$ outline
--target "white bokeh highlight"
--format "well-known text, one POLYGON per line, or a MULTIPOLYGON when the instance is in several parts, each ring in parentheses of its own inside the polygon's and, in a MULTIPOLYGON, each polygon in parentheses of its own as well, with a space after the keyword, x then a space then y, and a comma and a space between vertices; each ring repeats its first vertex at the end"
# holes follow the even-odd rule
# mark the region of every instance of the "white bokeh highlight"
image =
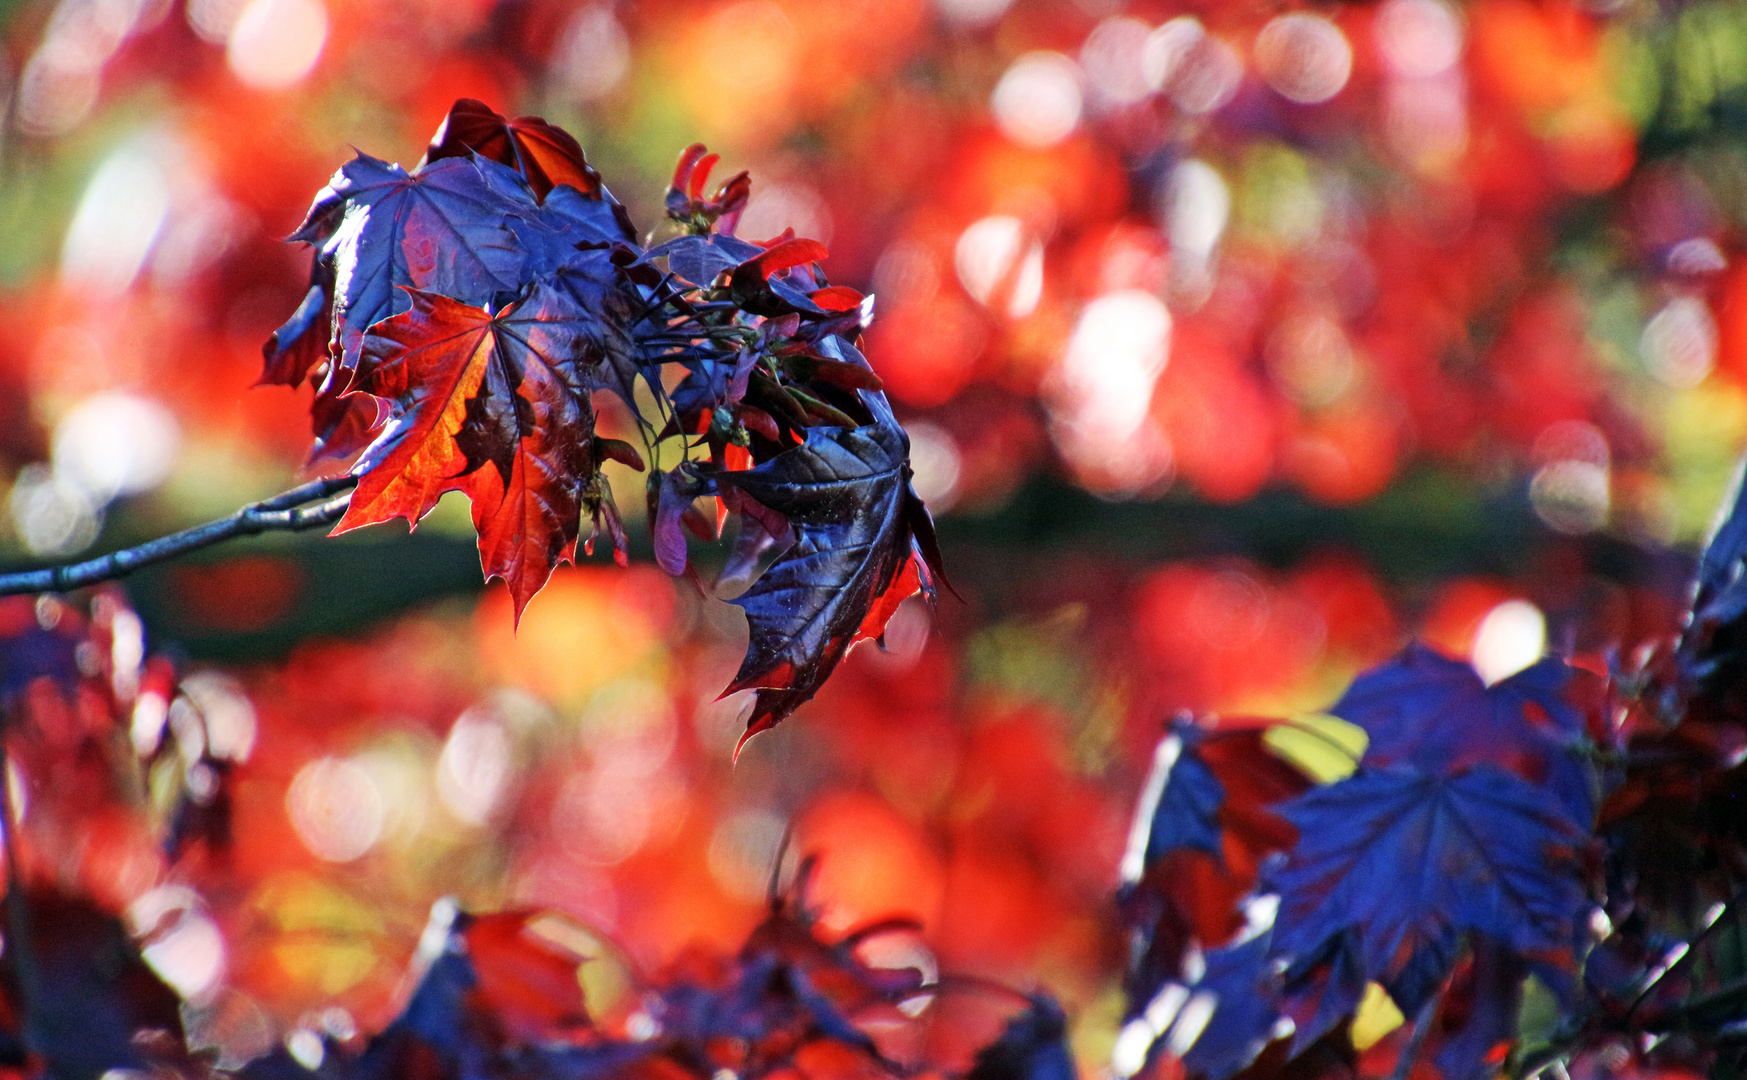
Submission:
POLYGON ((1546 644, 1546 620, 1538 607, 1526 600, 1512 599, 1501 603, 1490 610, 1481 621, 1471 648, 1470 662, 1484 683, 1490 686, 1535 664, 1544 656, 1546 644))
POLYGON ((1059 53, 1040 51, 1025 54, 1014 61, 998 82, 991 97, 991 108, 998 127, 1007 138, 1023 146, 1045 148, 1059 143, 1071 135, 1080 122, 1084 103, 1078 66, 1069 58, 1059 53))
POLYGON ((150 139, 132 139, 121 144, 104 159, 85 188, 63 242, 59 273, 64 286, 98 302, 126 293, 140 273, 171 209, 171 188, 165 169, 150 139))
POLYGON ((1304 12, 1295 12, 1276 17, 1263 27, 1254 44, 1254 55, 1258 71, 1272 89, 1292 101, 1302 104, 1317 104, 1330 100, 1344 88, 1352 72, 1353 54, 1346 37, 1334 23, 1321 16, 1304 12))
POLYGON ((1044 281, 1044 253, 1042 243, 1031 235, 1019 218, 1006 215, 994 215, 975 222, 962 233, 955 247, 954 266, 961 283, 972 297, 985 306, 1004 311, 1011 318, 1024 318, 1035 310, 1041 298, 1044 281))
POLYGON ((387 810, 383 794, 369 770, 348 759, 328 757, 307 763, 295 776, 286 796, 287 812, 295 832, 307 849, 322 860, 338 863, 353 862, 370 851, 382 837, 387 823, 387 810))
POLYGON ((281 90, 295 85, 310 74, 323 53, 329 29, 328 12, 321 0, 250 0, 237 15, 226 42, 226 61, 233 74, 244 84, 262 90, 281 90))
POLYGON ((174 415, 162 404, 150 398, 125 392, 103 392, 80 401, 55 427, 52 456, 55 474, 78 486, 99 503, 153 489, 165 480, 176 463, 181 444, 181 429, 174 415))
POLYGON ((500 802, 512 773, 512 746, 504 726, 493 717, 470 712, 462 715, 453 726, 438 759, 436 771, 436 790, 443 805, 461 821, 474 825, 484 825, 500 802))

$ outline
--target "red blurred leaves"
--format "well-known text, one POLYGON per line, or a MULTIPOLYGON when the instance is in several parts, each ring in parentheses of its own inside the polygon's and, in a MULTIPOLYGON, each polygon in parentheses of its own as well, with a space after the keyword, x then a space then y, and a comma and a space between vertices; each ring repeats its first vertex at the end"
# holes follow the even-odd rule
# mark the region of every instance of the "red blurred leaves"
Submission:
POLYGON ((288 614, 298 602, 305 585, 299 564, 275 556, 244 556, 206 564, 179 566, 172 571, 175 591, 182 602, 184 615, 194 624, 206 629, 230 632, 247 632, 264 628, 288 614))
POLYGON ((518 1042, 548 1041, 587 1032, 591 1025, 578 976, 579 966, 593 958, 577 954, 539 931, 539 920, 554 921, 558 916, 536 911, 512 910, 470 916, 460 933, 478 977, 473 992, 479 1007, 497 1018, 509 1039, 518 1042))

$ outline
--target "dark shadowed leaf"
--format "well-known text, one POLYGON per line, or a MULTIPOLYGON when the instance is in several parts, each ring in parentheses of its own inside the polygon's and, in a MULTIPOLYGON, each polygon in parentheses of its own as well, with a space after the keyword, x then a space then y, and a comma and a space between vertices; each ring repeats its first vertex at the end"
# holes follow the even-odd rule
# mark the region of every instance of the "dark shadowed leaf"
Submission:
POLYGON ((317 390, 311 406, 312 427, 315 440, 308 458, 309 463, 325 460, 345 460, 358 453, 371 443, 388 417, 388 410, 384 401, 369 394, 344 392, 343 385, 350 376, 331 367, 328 376, 317 390))
MULTIPOLYGON (((413 963, 419 980, 402 1014, 356 1057, 329 1043, 317 1076, 358 1080, 495 1080, 524 1077, 546 1080, 593 1080, 620 1074, 657 1050, 653 1043, 625 1043, 598 1039, 588 1020, 574 971, 581 958, 528 931, 537 913, 516 910, 476 917, 440 903, 413 963)), ((253 1080, 290 1080, 301 1068, 281 1051, 250 1064, 241 1074, 253 1080)))
POLYGON ((1518 1015, 1529 967, 1517 956, 1485 936, 1477 936, 1470 941, 1471 958, 1457 974, 1440 1010, 1440 1029, 1427 1046, 1443 1080, 1486 1080, 1496 1074, 1512 1041, 1517 1037, 1518 1015))
POLYGON ((332 329, 332 298, 334 286, 334 269, 331 261, 317 257, 313 263, 310 286, 302 302, 285 324, 278 329, 263 346, 264 368, 258 384, 299 385, 310 371, 327 359, 332 329))
POLYGON ((917 549, 913 522, 927 513, 911 488, 907 438, 881 400, 877 423, 853 429, 818 427, 807 430, 805 443, 748 470, 718 473, 718 481, 786 518, 796 540, 735 603, 745 609, 751 632, 747 655, 728 692, 757 687, 759 699, 748 724, 747 736, 775 724, 813 696, 854 641, 878 636, 884 626, 867 626, 868 615, 902 577, 900 573, 917 549))
POLYGON ((650 249, 644 258, 666 257, 669 272, 686 282, 701 287, 710 285, 722 274, 733 270, 748 260, 758 258, 764 251, 758 246, 732 237, 712 234, 708 236, 685 235, 650 249))
POLYGON ((464 98, 457 101, 431 141, 426 158, 430 161, 476 153, 517 170, 542 201, 557 185, 568 185, 584 195, 599 199, 603 191, 599 174, 587 164, 581 147, 570 134, 540 118, 531 116, 508 119, 480 101, 464 98))
POLYGON ((1689 613, 1676 650, 1678 684, 1670 689, 1666 710, 1677 712, 1687 700, 1702 712, 1715 713, 1719 707, 1739 713, 1747 687, 1747 489, 1742 482, 1746 459, 1737 469, 1732 491, 1707 540, 1699 564, 1689 613))
POLYGON ((47 889, 32 889, 23 905, 7 905, 7 981, 21 990, 25 1043, 45 1061, 52 1076, 74 1080, 96 1080, 111 1069, 146 1069, 163 1051, 178 1055, 184 1046, 179 997, 148 967, 119 919, 84 900, 47 889), (10 943, 19 938, 19 920, 29 927, 29 966, 21 972, 17 967, 22 953, 10 943))
POLYGON ((595 317, 589 325, 580 329, 585 356, 576 366, 578 376, 586 388, 610 390, 635 413, 638 379, 653 390, 660 382, 656 364, 652 363, 637 337, 645 306, 640 296, 631 288, 606 250, 573 253, 562 267, 541 280, 543 286, 568 295, 573 304, 595 317))

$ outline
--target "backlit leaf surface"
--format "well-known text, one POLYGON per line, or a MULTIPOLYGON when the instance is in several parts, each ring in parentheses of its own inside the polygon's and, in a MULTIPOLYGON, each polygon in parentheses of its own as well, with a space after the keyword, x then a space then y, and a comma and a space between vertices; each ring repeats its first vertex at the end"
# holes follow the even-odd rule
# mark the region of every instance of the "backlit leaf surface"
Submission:
MULTIPOLYGON (((1493 764, 1481 763, 1445 776, 1405 767, 1364 768, 1352 777, 1304 795, 1283 807, 1283 815, 1299 830, 1300 840, 1269 884, 1281 896, 1272 951, 1289 962, 1287 996, 1304 1004, 1310 997, 1293 984, 1325 961, 1354 972, 1360 989, 1365 981, 1380 982, 1406 1014, 1412 1015, 1432 996, 1451 969, 1464 933, 1485 934, 1523 957, 1535 959, 1547 977, 1569 984, 1573 935, 1587 904, 1578 853, 1587 831, 1557 796, 1493 764)), ((1296 1045, 1306 1045, 1357 1004, 1349 982, 1345 991, 1321 1003, 1310 1016, 1300 1012, 1296 1045)))

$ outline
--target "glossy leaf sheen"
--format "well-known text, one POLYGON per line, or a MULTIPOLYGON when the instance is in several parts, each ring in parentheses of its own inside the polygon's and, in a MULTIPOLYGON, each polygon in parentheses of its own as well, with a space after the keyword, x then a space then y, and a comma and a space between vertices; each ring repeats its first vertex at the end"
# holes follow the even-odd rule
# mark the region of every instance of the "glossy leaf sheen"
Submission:
POLYGON ((333 260, 335 275, 334 314, 336 351, 347 369, 356 368, 365 332, 377 322, 407 309, 404 287, 426 290, 469 303, 484 304, 500 291, 517 287, 525 252, 507 227, 501 189, 489 186, 478 165, 468 159, 439 160, 410 176, 398 167, 361 154, 341 169, 319 197, 298 237, 339 204, 345 207, 341 223, 324 245, 321 257, 333 260))
POLYGON ((884 629, 863 626, 868 612, 892 586, 913 550, 911 519, 921 507, 910 486, 906 437, 889 415, 883 422, 851 430, 812 428, 803 444, 749 470, 722 474, 721 481, 787 518, 795 535, 795 543, 735 602, 746 611, 751 634, 747 655, 729 690, 759 688, 758 701, 748 725, 748 734, 772 725, 815 693, 852 643, 884 629))

